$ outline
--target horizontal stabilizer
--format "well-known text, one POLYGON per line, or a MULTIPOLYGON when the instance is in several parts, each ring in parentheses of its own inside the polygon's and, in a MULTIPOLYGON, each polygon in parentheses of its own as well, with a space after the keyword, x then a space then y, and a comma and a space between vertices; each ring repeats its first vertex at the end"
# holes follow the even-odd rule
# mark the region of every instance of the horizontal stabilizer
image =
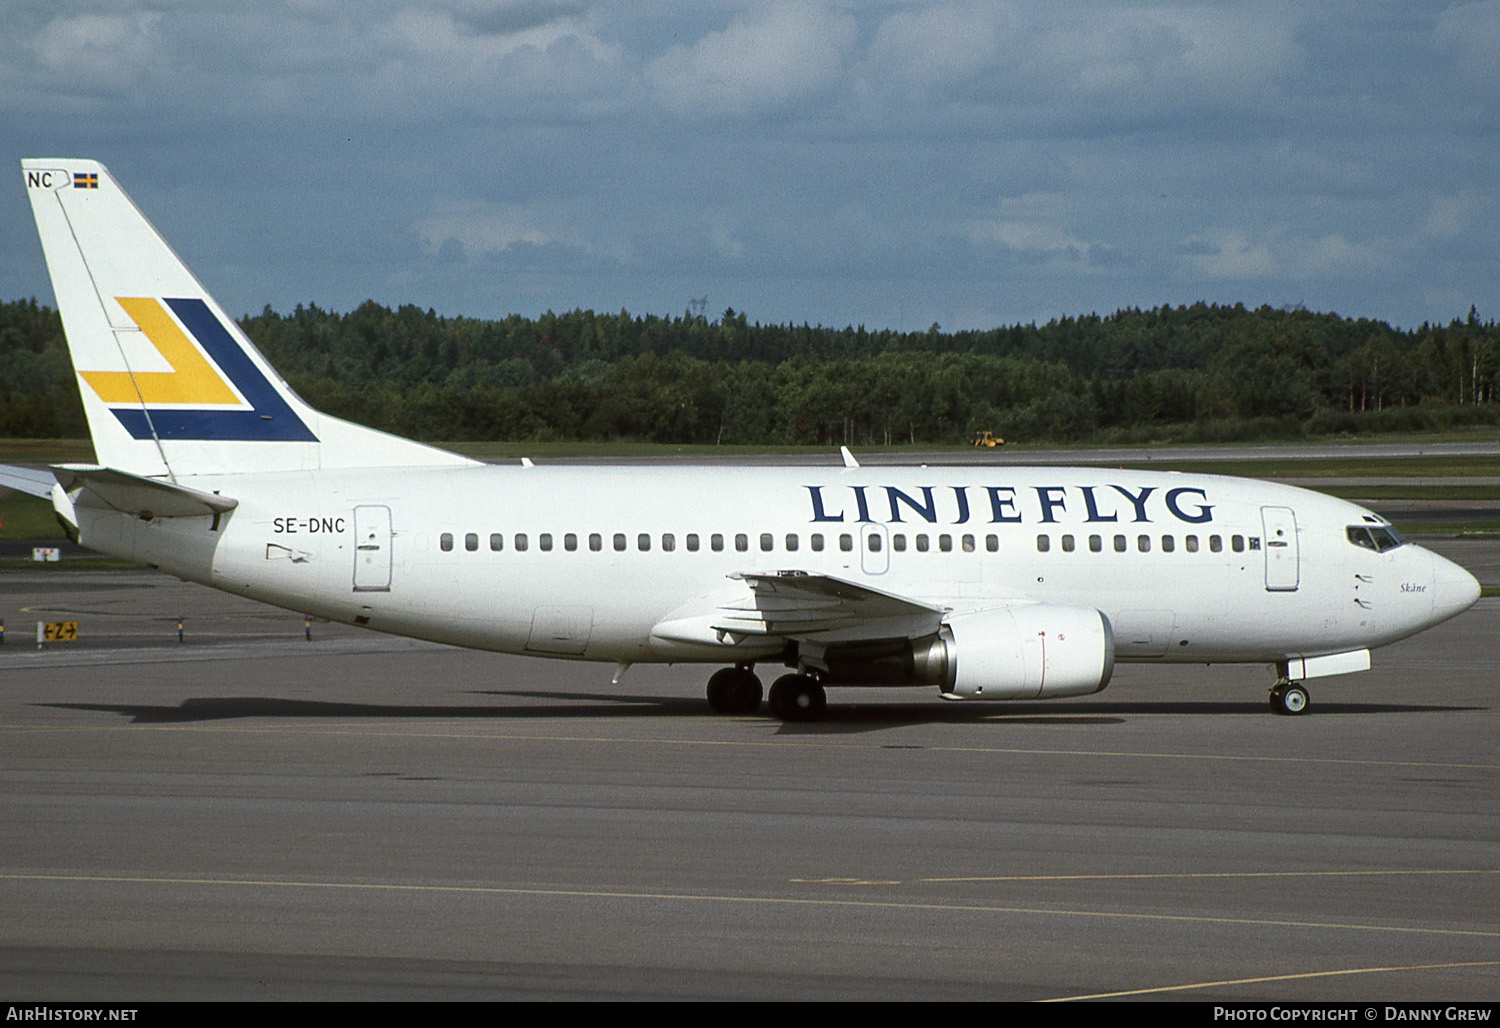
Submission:
POLYGON ((90 465, 60 465, 53 468, 58 482, 71 494, 78 490, 74 503, 76 507, 106 508, 144 518, 196 517, 226 513, 239 505, 237 500, 160 480, 147 478, 108 468, 90 465))
POLYGON ((0 487, 8 488, 25 494, 44 499, 50 498, 52 488, 56 481, 53 471, 8 465, 0 465, 0 487))

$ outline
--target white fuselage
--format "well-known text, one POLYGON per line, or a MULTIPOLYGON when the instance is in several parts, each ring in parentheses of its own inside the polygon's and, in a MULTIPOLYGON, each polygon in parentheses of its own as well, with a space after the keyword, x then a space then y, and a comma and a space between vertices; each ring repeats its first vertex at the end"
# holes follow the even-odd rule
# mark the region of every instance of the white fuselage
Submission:
POLYGON ((666 637, 653 631, 663 623, 711 611, 747 589, 735 574, 795 570, 840 579, 958 613, 1033 602, 1095 608, 1113 625, 1117 659, 1186 662, 1269 662, 1365 649, 1400 639, 1446 619, 1472 602, 1478 587, 1463 569, 1413 544, 1378 552, 1352 544, 1345 530, 1379 520, 1354 504, 1293 487, 1217 476, 1079 468, 856 467, 852 468, 487 466, 195 476, 182 484, 240 500, 214 529, 210 517, 151 520, 81 509, 84 543, 221 589, 317 616, 398 634, 492 650, 615 662, 694 661, 727 663, 771 658, 785 645, 780 641, 666 637))
POLYGON ((710 706, 725 714, 757 711, 764 689, 750 667, 761 660, 790 666, 765 697, 779 718, 806 721, 824 710, 824 684, 934 684, 951 699, 1014 699, 1085 695, 1106 687, 1116 659, 1187 662, 1252 661, 1277 664, 1272 709, 1299 714, 1308 702, 1299 680, 1368 668, 1370 650, 1461 612, 1480 594, 1476 580, 1454 564, 1403 541, 1367 510, 1288 486, 1218 477, 1079 468, 882 468, 829 468, 492 466, 317 412, 295 394, 191 273, 100 162, 87 159, 25 159, 22 170, 63 323, 98 464, 55 466, 50 484, 26 469, 0 469, 5 481, 51 499, 60 519, 93 548, 251 598, 374 630, 499 651, 608 662, 693 661, 725 664, 705 686, 710 706))

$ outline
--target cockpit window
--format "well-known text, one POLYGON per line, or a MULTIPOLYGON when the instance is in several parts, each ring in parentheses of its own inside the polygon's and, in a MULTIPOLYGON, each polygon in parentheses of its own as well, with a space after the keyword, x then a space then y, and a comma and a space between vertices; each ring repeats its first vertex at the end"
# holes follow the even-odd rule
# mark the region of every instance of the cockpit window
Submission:
POLYGON ((1348 526, 1346 533, 1348 541, 1357 546, 1379 552, 1384 552, 1402 545, 1407 541, 1391 526, 1348 526))

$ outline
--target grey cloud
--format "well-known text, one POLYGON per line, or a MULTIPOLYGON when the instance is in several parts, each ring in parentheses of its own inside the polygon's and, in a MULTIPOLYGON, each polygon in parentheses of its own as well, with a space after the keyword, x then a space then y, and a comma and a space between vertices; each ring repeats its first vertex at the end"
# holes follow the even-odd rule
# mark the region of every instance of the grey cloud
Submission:
POLYGON ((736 16, 724 29, 709 33, 689 45, 677 45, 652 61, 645 71, 659 101, 667 110, 686 115, 717 114, 749 114, 786 107, 828 88, 836 88, 843 73, 845 59, 856 38, 854 18, 819 4, 780 3, 755 6, 736 16))
POLYGON ((565 18, 572 18, 587 12, 592 5, 582 0, 571 2, 564 0, 451 0, 447 5, 456 20, 470 27, 473 31, 486 35, 507 35, 541 27, 565 18))
MULTIPOLYGON (((1303 302, 1407 322, 1450 316, 1452 298, 1500 310, 1493 180, 1500 1, 1447 4, 1025 0, 881 3, 648 0, 630 4, 565 0, 285 0, 270 3, 11 0, 0 40, 0 101, 7 159, 59 151, 104 159, 230 305, 356 304, 368 296, 476 315, 580 306, 679 310, 689 292, 766 319, 896 322, 1019 318, 1170 301, 1303 302)), ((47 294, 23 192, 0 193, 0 295, 47 294)))

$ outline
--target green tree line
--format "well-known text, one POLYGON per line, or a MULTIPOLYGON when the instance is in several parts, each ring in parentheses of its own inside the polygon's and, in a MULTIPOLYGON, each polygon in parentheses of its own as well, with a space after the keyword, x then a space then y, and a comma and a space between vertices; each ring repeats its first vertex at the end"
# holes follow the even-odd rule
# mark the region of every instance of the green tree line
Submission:
MULTIPOLYGON (((329 413, 427 440, 636 440, 676 443, 869 445, 962 443, 982 429, 1023 440, 1239 439, 1500 423, 1500 328, 1471 309, 1464 319, 1402 331, 1382 322, 1300 310, 1208 305, 1135 309, 978 331, 944 332, 936 323, 924 332, 756 324, 731 309, 716 319, 578 311, 494 320, 446 317, 408 305, 394 310, 369 302, 345 315, 303 305, 286 314, 267 308, 239 324, 304 399, 329 413)), ((37 437, 87 434, 56 311, 29 300, 0 304, 0 435, 37 437)))

